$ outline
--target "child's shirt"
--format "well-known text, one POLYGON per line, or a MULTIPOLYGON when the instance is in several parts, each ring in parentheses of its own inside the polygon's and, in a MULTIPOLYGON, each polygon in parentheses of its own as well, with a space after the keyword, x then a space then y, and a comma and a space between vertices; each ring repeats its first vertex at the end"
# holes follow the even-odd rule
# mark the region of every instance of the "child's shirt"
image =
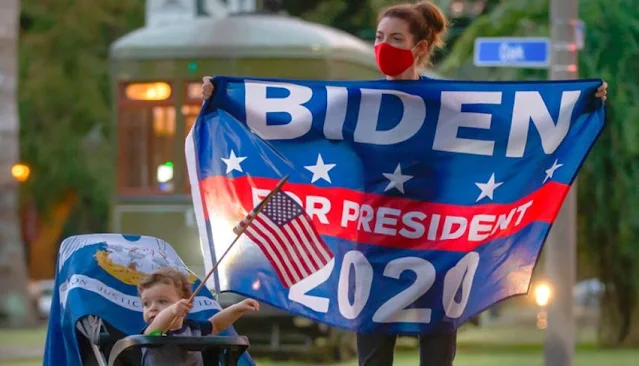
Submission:
MULTIPOLYGON (((141 350, 142 354, 142 360, 141 365, 146 366, 203 366, 202 353, 198 351, 192 352, 176 346, 166 345, 165 346, 150 348, 144 348, 141 350)), ((208 321, 202 322, 186 319, 181 329, 167 332, 167 336, 203 336, 210 335, 213 331, 213 325, 208 321)))

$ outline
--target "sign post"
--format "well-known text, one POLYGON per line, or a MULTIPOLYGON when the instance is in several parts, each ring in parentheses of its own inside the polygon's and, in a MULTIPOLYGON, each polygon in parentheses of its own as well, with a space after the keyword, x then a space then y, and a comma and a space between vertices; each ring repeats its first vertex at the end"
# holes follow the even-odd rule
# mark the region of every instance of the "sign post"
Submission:
MULTIPOLYGON (((545 366, 572 366, 575 344, 575 323, 573 309, 573 290, 576 279, 577 204, 577 186, 575 180, 552 227, 545 248, 545 266, 547 277, 552 285, 554 294, 548 309, 548 326, 545 344, 545 366)), ((577 30, 579 22, 578 18, 578 0, 551 0, 550 9, 550 19, 552 44, 551 65, 549 71, 549 79, 554 80, 576 79, 578 75, 578 53, 577 30)))
MULTIPOLYGON (((584 46, 585 24, 578 18, 578 0, 551 0, 550 14, 551 34, 552 42, 547 38, 516 38, 512 37, 490 38, 479 38, 475 39, 474 60, 475 67, 487 67, 548 68, 550 80, 573 79, 578 78, 577 54, 584 46)), ((565 200, 548 237, 548 241, 544 248, 546 274, 553 290, 553 297, 547 312, 548 326, 545 344, 545 366, 572 366, 575 343, 575 326, 572 293, 576 278, 576 249, 577 203, 575 182, 565 200)))

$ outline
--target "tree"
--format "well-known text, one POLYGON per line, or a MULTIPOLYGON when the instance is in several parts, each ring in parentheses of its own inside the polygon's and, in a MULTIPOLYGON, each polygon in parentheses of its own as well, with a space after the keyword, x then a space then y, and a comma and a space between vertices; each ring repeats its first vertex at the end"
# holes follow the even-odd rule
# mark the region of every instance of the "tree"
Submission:
POLYGON ((27 290, 26 264, 24 260, 23 247, 20 237, 20 229, 18 217, 18 189, 16 180, 11 176, 11 167, 18 162, 19 140, 19 123, 16 97, 18 73, 18 29, 20 5, 20 0, 4 0, 0 5, 0 295, 0 324, 14 326, 22 326, 32 324, 35 319, 27 290))
POLYGON ((282 4, 287 13, 297 16, 309 21, 327 25, 350 33, 356 35, 372 39, 370 30, 374 29, 375 19, 375 15, 372 3, 376 0, 309 0, 305 1, 291 0, 283 0, 282 4))
POLYGON ((589 26, 586 41, 588 53, 582 53, 580 66, 583 77, 602 77, 611 84, 607 114, 608 125, 589 157, 580 175, 579 198, 581 203, 580 230, 582 247, 590 260, 598 268, 600 279, 607 285, 601 312, 603 320, 599 338, 605 345, 639 345, 639 191, 636 186, 639 181, 639 107, 636 103, 639 98, 639 25, 636 18, 637 2, 633 0, 619 0, 612 2, 601 0, 581 0, 582 17, 589 26))
MULTIPOLYGON (((598 277, 606 286, 602 300, 599 336, 601 345, 639 345, 639 188, 639 105, 635 104, 639 97, 639 24, 636 19, 637 4, 635 0, 580 0, 580 17, 587 25, 585 48, 580 54, 579 69, 581 78, 602 78, 608 81, 607 125, 588 157, 579 175, 579 253, 595 271, 598 277)), ((473 41, 478 36, 548 36, 548 0, 531 2, 526 0, 511 0, 496 7, 491 13, 480 18, 466 30, 453 48, 450 55, 440 66, 440 71, 452 76, 476 79, 540 79, 545 77, 545 71, 509 69, 480 69, 472 66, 473 41)))
MULTIPOLYGON (((308 0, 303 2, 295 0, 282 0, 283 6, 289 14, 300 17, 306 20, 323 24, 345 31, 369 41, 374 41, 378 13, 385 7, 406 2, 406 0, 308 0)), ((452 19, 451 26, 446 36, 448 44, 453 44, 466 25, 474 19, 476 13, 470 9, 463 17, 452 19)), ((452 0, 430 0, 448 14, 452 0)), ((436 63, 446 55, 446 49, 437 51, 431 59, 436 63)), ((501 0, 486 0, 483 12, 491 9, 501 0)))
POLYGON ((24 0, 21 17, 20 78, 20 113, 23 123, 21 130, 21 156, 32 168, 32 177, 22 195, 35 202, 41 223, 58 226, 48 230, 41 230, 44 240, 37 240, 30 256, 32 276, 51 278, 57 252, 58 236, 62 235, 60 226, 67 222, 67 231, 75 234, 87 232, 103 232, 107 230, 108 210, 114 171, 110 151, 111 93, 109 79, 108 50, 111 43, 128 32, 144 24, 144 0, 61 0, 44 2, 36 0, 24 0), (98 145, 88 140, 96 134, 102 137, 103 144, 98 145), (72 220, 59 220, 61 215, 71 215, 72 220))

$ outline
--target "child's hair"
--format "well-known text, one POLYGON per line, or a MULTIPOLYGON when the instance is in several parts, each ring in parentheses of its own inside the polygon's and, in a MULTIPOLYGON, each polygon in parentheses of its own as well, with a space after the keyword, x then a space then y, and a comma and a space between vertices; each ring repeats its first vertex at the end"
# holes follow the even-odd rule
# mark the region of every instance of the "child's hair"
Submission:
POLYGON ((165 267, 155 271, 142 279, 138 287, 138 291, 140 295, 146 290, 159 283, 174 286, 178 294, 181 298, 188 299, 192 293, 191 286, 186 275, 181 271, 174 268, 165 267))
POLYGON ((430 57, 435 48, 441 48, 444 46, 443 35, 447 30, 449 24, 444 13, 438 6, 427 0, 423 0, 416 3, 408 2, 390 6, 381 10, 378 16, 378 22, 385 18, 397 18, 406 21, 409 25, 411 33, 414 35, 416 44, 421 41, 426 41, 428 45, 428 52, 418 59, 419 66, 423 67, 430 64, 430 57))

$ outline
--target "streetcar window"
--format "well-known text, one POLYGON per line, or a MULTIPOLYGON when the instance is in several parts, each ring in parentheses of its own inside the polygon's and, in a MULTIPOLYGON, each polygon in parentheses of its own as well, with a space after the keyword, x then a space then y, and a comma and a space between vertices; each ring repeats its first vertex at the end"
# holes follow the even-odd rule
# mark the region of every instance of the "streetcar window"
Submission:
POLYGON ((195 121, 199 114, 201 107, 200 105, 184 105, 182 108, 182 112, 184 117, 185 123, 185 137, 189 133, 195 121))
MULTIPOLYGON (((182 113, 184 117, 185 136, 189 136, 188 135, 198 116, 201 108, 201 104, 190 104, 182 106, 182 113)), ((183 173, 185 178, 184 183, 184 187, 183 189, 185 193, 191 193, 191 188, 190 183, 188 177, 188 168, 185 163, 185 165, 183 168, 183 173)))
POLYGON ((194 100, 198 101, 201 100, 201 90, 202 86, 201 82, 191 82, 187 84, 187 86, 186 99, 190 100, 194 100))
POLYGON ((154 82, 152 83, 133 83, 126 86, 125 93, 127 98, 131 100, 148 101, 159 101, 168 99, 171 95, 171 88, 169 84, 164 82, 154 82))
POLYGON ((119 180, 121 193, 173 193, 176 189, 173 168, 176 156, 176 123, 175 108, 171 106, 132 106, 121 109, 118 125, 119 133, 119 180))
MULTIPOLYGON (((201 88, 202 82, 198 80, 198 81, 185 82, 183 90, 184 104, 181 110, 184 122, 184 135, 187 136, 191 130, 200 112, 203 101, 201 95, 201 88)), ((183 190, 186 194, 191 192, 191 186, 189 180, 187 165, 185 163, 182 173, 185 178, 183 182, 183 190)))

